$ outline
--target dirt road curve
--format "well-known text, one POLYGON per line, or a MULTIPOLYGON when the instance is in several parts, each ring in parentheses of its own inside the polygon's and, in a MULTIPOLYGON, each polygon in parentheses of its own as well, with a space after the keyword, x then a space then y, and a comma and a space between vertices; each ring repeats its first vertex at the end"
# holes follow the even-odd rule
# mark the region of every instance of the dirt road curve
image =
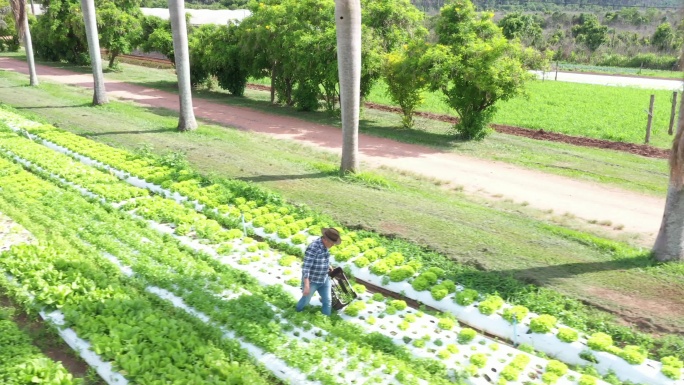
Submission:
MULTIPOLYGON (((490 197, 494 195, 512 199, 516 202, 528 202, 530 206, 544 210, 552 209, 557 214, 570 213, 587 220, 609 220, 615 225, 624 225, 624 231, 640 233, 647 244, 657 235, 665 199, 651 197, 615 188, 606 187, 509 165, 440 151, 423 146, 401 143, 393 140, 360 135, 359 146, 362 161, 373 167, 384 166, 415 173, 447 182, 447 186, 462 186, 466 192, 490 197)), ((341 150, 341 136, 338 128, 316 124, 293 118, 274 115, 245 108, 230 106, 194 98, 196 117, 231 127, 263 133, 279 138, 293 140, 338 154, 341 150)), ((134 101, 142 105, 178 110, 178 96, 171 93, 120 82, 106 81, 109 96, 134 101)), ((41 80, 92 88, 92 77, 54 68, 39 66, 37 70, 41 80)), ((26 73, 26 63, 8 58, 0 58, 0 69, 26 73)))

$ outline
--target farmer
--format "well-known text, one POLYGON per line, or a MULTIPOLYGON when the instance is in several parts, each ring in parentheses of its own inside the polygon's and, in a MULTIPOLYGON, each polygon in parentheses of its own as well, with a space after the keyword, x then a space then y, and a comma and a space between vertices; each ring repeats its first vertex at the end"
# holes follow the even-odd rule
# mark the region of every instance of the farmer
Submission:
POLYGON ((329 316, 331 313, 331 282, 328 275, 330 254, 329 249, 335 245, 340 244, 341 240, 339 232, 333 228, 324 228, 322 231, 322 236, 311 243, 306 249, 302 272, 303 295, 296 307, 297 312, 301 312, 309 302, 313 294, 317 291, 321 295, 322 309, 322 313, 329 316))

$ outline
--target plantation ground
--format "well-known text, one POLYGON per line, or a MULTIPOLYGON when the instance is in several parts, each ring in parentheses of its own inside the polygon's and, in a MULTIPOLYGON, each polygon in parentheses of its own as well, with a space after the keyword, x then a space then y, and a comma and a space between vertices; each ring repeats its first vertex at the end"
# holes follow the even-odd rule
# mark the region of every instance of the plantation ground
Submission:
MULTIPOLYGON (((14 105, 22 110, 37 114, 62 127, 117 146, 136 148, 143 144, 152 144, 157 152, 171 150, 185 152, 193 165, 204 172, 249 180, 279 191, 292 201, 305 203, 350 226, 375 229, 384 234, 394 234, 441 251, 458 261, 478 266, 496 274, 482 273, 481 282, 498 280, 496 272, 510 273, 519 278, 550 287, 619 315, 623 321, 637 323, 645 329, 677 332, 682 330, 684 288, 676 265, 655 268, 644 254, 625 252, 621 249, 606 249, 585 236, 572 235, 548 224, 559 223, 572 227, 581 224, 562 213, 544 213, 507 202, 483 202, 455 191, 450 192, 419 179, 382 169, 355 182, 339 179, 329 172, 336 162, 336 156, 314 150, 289 141, 275 140, 262 135, 205 125, 195 133, 181 135, 175 132, 175 112, 157 108, 142 108, 116 102, 104 107, 94 108, 88 106, 92 95, 86 90, 47 83, 36 89, 24 87, 25 77, 3 72, 0 85, 0 100, 14 105), (378 182, 389 187, 375 188, 367 186, 378 182)), ((158 94, 150 89, 146 97, 154 101, 158 94)))

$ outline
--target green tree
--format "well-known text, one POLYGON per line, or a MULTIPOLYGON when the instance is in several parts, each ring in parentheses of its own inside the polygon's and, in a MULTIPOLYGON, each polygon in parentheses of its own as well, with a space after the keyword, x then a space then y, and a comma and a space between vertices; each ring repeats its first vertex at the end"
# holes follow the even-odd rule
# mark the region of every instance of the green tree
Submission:
POLYGON ((170 20, 165 20, 155 16, 144 16, 141 20, 141 26, 142 32, 140 36, 140 40, 136 45, 145 52, 158 52, 166 56, 175 64, 175 59, 173 43, 173 36, 170 20))
POLYGON ((492 13, 477 14, 470 0, 456 0, 442 8, 437 26, 438 46, 429 49, 426 60, 431 64, 427 66, 432 88, 443 92, 449 105, 456 110, 461 118, 455 129, 463 139, 482 139, 487 133, 487 126, 496 110, 496 102, 503 100, 507 100, 521 93, 524 82, 533 77, 525 69, 521 60, 522 48, 518 41, 509 42, 503 35, 500 28, 492 21, 492 13))
POLYGON ((97 9, 98 28, 100 32, 100 43, 108 52, 109 68, 113 68, 117 57, 121 54, 125 54, 130 53, 140 39, 142 32, 141 22, 142 14, 140 10, 138 0, 127 1, 117 0, 101 0, 96 3, 97 9))
POLYGON ((80 65, 86 65, 90 63, 84 23, 79 0, 46 0, 42 3, 46 11, 42 16, 38 18, 33 29, 35 38, 34 45, 36 55, 50 61, 64 61, 80 65))
POLYGON ((659 25, 653 35, 651 41, 652 45, 653 45, 662 51, 671 50, 673 46, 675 39, 675 32, 670 23, 666 22, 659 25))
POLYGON ((501 19, 498 24, 502 29, 503 35, 509 40, 517 38, 529 45, 534 45, 538 44, 542 36, 542 30, 540 22, 532 15, 517 12, 508 14, 501 19))
POLYGON ((404 128, 412 128, 414 123, 413 119, 416 109, 424 102, 423 93, 429 84, 425 71, 421 66, 426 47, 425 44, 414 43, 405 48, 386 55, 384 61, 383 72, 388 88, 387 92, 391 100, 395 103, 399 105, 402 111, 402 124, 404 128))
POLYGON ((606 41, 607 37, 608 27, 601 24, 596 15, 590 14, 580 14, 580 24, 573 26, 572 30, 572 34, 578 42, 585 44, 591 52, 595 51, 606 41))
POLYGON ((362 0, 362 22, 365 27, 373 29, 381 41, 381 45, 385 52, 391 52, 399 48, 403 45, 415 39, 424 39, 428 34, 427 29, 423 26, 424 22, 424 13, 419 10, 408 0, 362 0))

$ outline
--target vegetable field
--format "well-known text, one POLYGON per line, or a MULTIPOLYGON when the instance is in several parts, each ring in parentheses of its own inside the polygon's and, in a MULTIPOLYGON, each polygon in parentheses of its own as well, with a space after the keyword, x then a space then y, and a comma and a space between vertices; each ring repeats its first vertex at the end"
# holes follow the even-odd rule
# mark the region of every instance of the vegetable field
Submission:
MULTIPOLYGON (((658 147, 669 148, 673 139, 668 134, 671 107, 672 91, 650 90, 627 87, 618 87, 534 80, 527 85, 527 96, 520 96, 508 101, 500 102, 494 118, 493 123, 586 137, 633 143, 644 143, 650 94, 656 94, 651 144, 658 147)), ((425 92, 424 96, 425 100, 419 110, 436 113, 455 115, 454 111, 450 110, 439 93, 425 92)), ((386 95, 386 84, 378 83, 367 100, 382 104, 392 104, 386 95)))
MULTIPOLYGON (((612 335, 575 329, 562 324, 563 314, 538 314, 495 295, 483 295, 450 279, 442 268, 426 266, 425 255, 398 247, 396 242, 373 234, 340 228, 343 242, 331 250, 335 261, 360 282, 354 285, 361 297, 330 319, 314 309, 300 313, 293 311, 299 293, 301 259, 305 245, 317 237, 322 227, 336 225, 313 211, 286 203, 278 196, 241 181, 206 180, 173 157, 157 158, 116 149, 27 118, 5 107, 0 112, 0 211, 32 233, 34 240, 0 249, 0 287, 18 302, 42 312, 108 384, 268 384, 272 383, 321 384, 589 384, 619 383, 682 384, 682 357, 666 356, 654 361, 644 347, 614 343, 612 335), (389 297, 367 291, 362 282, 368 282, 395 293, 389 297), (431 308, 407 307, 407 300, 417 300, 431 308)), ((0 382, 8 365, 0 351, 0 382)), ((60 382, 45 379, 43 383, 66 384, 74 383, 66 374, 60 382)))

